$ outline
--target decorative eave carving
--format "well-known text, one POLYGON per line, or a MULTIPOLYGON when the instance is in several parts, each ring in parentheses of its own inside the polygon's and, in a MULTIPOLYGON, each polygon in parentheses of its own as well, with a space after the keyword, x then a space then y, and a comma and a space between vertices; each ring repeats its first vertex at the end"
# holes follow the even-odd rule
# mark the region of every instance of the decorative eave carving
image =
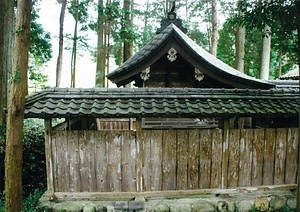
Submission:
POLYGON ((149 79, 150 77, 150 67, 147 68, 141 72, 140 76, 143 81, 145 81, 149 79))
POLYGON ((195 76, 196 80, 200 82, 201 81, 204 79, 204 75, 201 71, 196 68, 195 69, 195 76))
POLYGON ((169 61, 174 62, 177 58, 177 54, 176 56, 177 52, 176 49, 172 47, 171 49, 170 47, 170 51, 169 49, 167 57, 169 61))

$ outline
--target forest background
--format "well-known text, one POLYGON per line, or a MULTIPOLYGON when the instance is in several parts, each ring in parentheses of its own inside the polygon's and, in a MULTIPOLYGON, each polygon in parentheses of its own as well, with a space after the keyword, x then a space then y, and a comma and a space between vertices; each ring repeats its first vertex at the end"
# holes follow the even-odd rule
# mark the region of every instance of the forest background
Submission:
MULTIPOLYGON (((161 20, 165 18, 167 13, 172 7, 173 0, 126 0, 122 1, 112 0, 65 0, 53 1, 55 8, 49 6, 49 0, 33 0, 30 27, 31 32, 29 45, 29 62, 28 67, 29 91, 35 92, 47 86, 68 87, 101 87, 109 85, 104 76, 125 61, 153 38, 161 20), (48 27, 58 29, 54 34, 48 33, 48 27), (79 82, 89 82, 81 85, 79 82), (83 64, 80 68, 79 61, 83 64)), ((298 62, 297 35, 297 17, 295 0, 176 0, 176 12, 183 22, 183 26, 188 30, 187 34, 202 47, 228 64, 244 73, 257 78, 268 79, 276 79, 281 75, 296 67, 298 62)), ((19 90, 13 90, 8 96, 10 88, 14 88, 13 84, 23 83, 27 86, 27 81, 20 74, 24 73, 12 67, 11 60, 18 51, 6 51, 12 48, 14 34, 21 34, 27 30, 18 27, 15 32, 6 26, 14 22, 14 5, 12 4, 9 11, 3 10, 5 3, 12 2, 3 0, 0 4, 0 46, 0 109, 0 193, 4 192, 4 156, 8 154, 7 147, 11 144, 7 134, 12 129, 19 131, 23 129, 23 125, 17 126, 15 122, 6 126, 6 116, 10 119, 13 106, 7 97, 17 95, 19 90), (7 107, 8 115, 4 112, 7 107)), ((23 148, 23 190, 25 196, 29 197, 45 189, 45 175, 43 142, 43 128, 38 121, 26 120, 23 132, 23 140, 15 148, 23 148)), ((18 189, 22 187, 12 177, 7 177, 6 181, 10 180, 18 189)), ((24 113, 24 105, 21 104, 21 113, 15 114, 23 123, 23 117, 18 114, 24 113)), ((17 192, 5 190, 6 198, 11 200, 8 194, 17 192)), ((13 202, 19 202, 19 196, 13 198, 13 202)), ((29 9, 29 4, 24 4, 24 9, 29 9)), ((17 0, 23 3, 30 0, 17 0)), ((20 98, 25 103, 25 96, 20 98)), ((22 208, 22 203, 17 206, 22 208)), ((2 206, 0 201, 0 211, 2 206)))
MULTIPOLYGON (((78 39, 78 47, 76 69, 76 83, 77 87, 95 87, 96 71, 97 32, 95 29, 95 24, 97 20, 97 2, 88 0, 81 0, 82 9, 87 11, 79 22, 78 39)), ((154 1, 144 0, 136 0, 132 5, 129 12, 132 17, 132 28, 130 34, 133 44, 133 50, 132 54, 137 51, 154 37, 156 29, 160 27, 160 22, 165 16, 171 1, 161 0, 154 1)), ((204 0, 200 1, 192 0, 176 0, 176 12, 179 18, 183 20, 183 24, 188 30, 188 35, 202 47, 210 52, 212 32, 212 12, 211 0, 204 0)), ((237 0, 217 0, 217 18, 218 28, 217 57, 236 69, 236 56, 238 31, 237 16, 239 12, 237 0)), ((297 63, 296 44, 296 31, 292 29, 290 35, 286 37, 286 33, 281 35, 274 30, 271 35, 270 50, 270 63, 268 69, 269 75, 268 79, 276 79, 281 75, 294 68, 297 63)), ((36 6, 41 17, 35 20, 42 25, 45 31, 51 33, 52 57, 50 61, 43 65, 40 69, 50 80, 45 84, 51 87, 55 86, 55 80, 56 61, 58 53, 59 33, 59 16, 61 4, 55 1, 40 1, 36 6)), ((110 15, 114 16, 110 22, 110 32, 109 39, 110 51, 109 62, 106 62, 107 69, 105 73, 113 70, 124 61, 120 58, 123 40, 121 36, 124 12, 123 1, 104 1, 103 5, 108 10, 104 12, 107 19, 110 15)), ((264 27, 246 27, 244 34, 244 53, 245 51, 243 72, 260 79, 260 73, 262 62, 263 36, 267 34, 263 31, 264 27)), ((72 37, 74 37, 75 18, 68 11, 65 15, 64 32, 64 59, 62 65, 61 87, 69 87, 71 82, 72 37)), ((110 88, 114 85, 109 84, 110 88)))

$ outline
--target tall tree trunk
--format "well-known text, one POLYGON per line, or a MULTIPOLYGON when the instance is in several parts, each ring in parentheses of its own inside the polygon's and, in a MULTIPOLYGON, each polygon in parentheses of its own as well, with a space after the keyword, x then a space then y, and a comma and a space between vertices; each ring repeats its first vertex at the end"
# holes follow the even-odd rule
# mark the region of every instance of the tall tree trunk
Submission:
POLYGON ((73 43, 71 59, 71 83, 70 87, 74 88, 75 87, 76 73, 76 69, 77 55, 77 51, 78 33, 78 28, 79 14, 79 10, 78 6, 79 4, 79 0, 74 0, 75 8, 75 23, 73 39, 73 43))
POLYGON ((105 58, 106 52, 106 48, 104 48, 104 35, 105 37, 104 30, 104 24, 103 5, 103 0, 98 0, 98 18, 97 23, 98 21, 97 38, 97 54, 96 71, 95 86, 98 87, 105 87, 105 72, 106 56, 105 58))
POLYGON ((261 58, 260 75, 260 79, 268 80, 269 76, 270 59, 271 43, 271 29, 270 27, 266 25, 264 29, 263 44, 261 58))
POLYGON ((211 49, 210 51, 212 55, 216 56, 217 54, 217 50, 218 34, 218 25, 217 8, 217 0, 213 0, 211 1, 212 9, 212 28, 211 45, 211 49))
MULTIPOLYGON (((132 9, 133 0, 124 0, 124 6, 123 6, 125 14, 124 17, 125 22, 124 27, 124 29, 131 30, 132 30, 132 9)), ((127 61, 132 55, 133 49, 133 40, 131 36, 132 35, 127 32, 126 32, 124 37, 123 54, 123 62, 127 61)), ((126 87, 131 87, 130 83, 125 86, 126 87)))
MULTIPOLYGON (((13 37, 14 15, 14 1, 10 0, 1 0, 0 3, 0 126, 6 125, 6 117, 7 101, 8 97, 9 89, 8 79, 10 79, 11 75, 13 60, 13 37)), ((4 152, 0 152, 0 196, 4 189, 4 152)), ((4 144, 5 140, 0 140, 0 146, 4 144)))
POLYGON ((28 55, 30 39, 30 28, 32 0, 19 0, 17 4, 17 13, 15 33, 14 54, 11 88, 8 105, 9 105, 8 110, 6 138, 5 168, 5 204, 7 212, 18 212, 22 210, 22 149, 23 147, 22 143, 23 125, 25 105, 25 98, 27 94, 28 86, 27 80, 28 60, 28 55))
MULTIPOLYGON (((236 37, 236 50, 235 67, 236 69, 241 72, 244 73, 244 64, 245 46, 245 27, 239 25, 237 28, 236 37)), ((239 17, 243 15, 243 13, 240 9, 238 12, 239 17)))
MULTIPOLYGON (((298 43, 298 65, 299 77, 300 75, 300 1, 295 1, 296 7, 297 21, 297 25, 298 43)), ((296 211, 299 212, 300 212, 300 175, 300 168, 298 168, 297 171, 298 178, 297 179, 297 207, 296 211)), ((300 111, 299 109, 298 121, 298 164, 300 164, 300 135, 300 111)), ((299 107, 300 109, 300 90, 299 92, 299 107)), ((299 87, 300 85, 300 79, 299 81, 299 87)))
MULTIPOLYGON (((132 39, 130 34, 129 33, 125 33, 124 40, 123 53, 124 59, 123 57, 123 62, 127 61, 132 55, 133 47, 133 39, 132 39)), ((124 21, 125 19, 124 29, 131 30, 132 28, 132 22, 131 13, 132 15, 131 6, 131 0, 124 0, 124 12, 125 10, 124 21)))
POLYGON ((62 61, 63 63, 63 42, 64 36, 63 38, 64 24, 65 12, 66 8, 67 0, 62 0, 61 5, 60 21, 59 24, 60 24, 59 31, 59 49, 57 61, 56 70, 56 87, 60 87, 61 81, 62 61))
POLYGON ((279 48, 279 53, 277 54, 279 54, 278 69, 278 79, 282 74, 282 56, 283 54, 282 49, 282 45, 280 41, 279 48))

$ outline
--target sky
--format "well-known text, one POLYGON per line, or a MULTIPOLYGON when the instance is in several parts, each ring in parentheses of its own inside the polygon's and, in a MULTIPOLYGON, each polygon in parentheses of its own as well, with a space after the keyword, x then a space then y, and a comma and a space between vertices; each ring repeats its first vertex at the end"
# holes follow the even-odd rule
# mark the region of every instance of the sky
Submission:
MULTIPOLYGON (((44 74, 48 75, 49 83, 50 88, 55 86, 56 67, 56 63, 58 54, 58 45, 59 23, 59 19, 61 6, 54 0, 44 0, 40 2, 40 13, 39 11, 40 18, 36 21, 42 25, 45 31, 50 32, 52 39, 52 44, 53 56, 51 60, 46 65, 44 72, 44 74)), ((78 58, 76 74, 76 87, 89 88, 94 87, 96 66, 88 52, 83 56, 78 58)), ((70 66, 71 62, 71 55, 70 51, 64 50, 63 55, 62 79, 61 87, 70 87, 70 76, 71 70, 70 66)), ((69 33, 73 35, 74 21, 70 14, 66 12, 64 33, 69 33)), ((89 34, 90 43, 96 43, 96 34, 89 34)))

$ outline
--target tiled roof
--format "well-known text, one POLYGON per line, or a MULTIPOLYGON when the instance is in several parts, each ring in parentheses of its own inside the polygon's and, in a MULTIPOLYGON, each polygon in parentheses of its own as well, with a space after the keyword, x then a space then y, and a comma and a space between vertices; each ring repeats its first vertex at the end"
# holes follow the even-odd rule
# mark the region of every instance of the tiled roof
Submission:
MULTIPOLYGON (((243 85, 248 85, 253 88, 267 88, 276 87, 272 83, 262 80, 256 79, 240 72, 226 64, 202 48, 185 34, 174 24, 170 24, 169 26, 164 29, 161 33, 157 35, 145 46, 137 53, 128 60, 122 65, 112 72, 107 75, 108 79, 115 83, 119 86, 124 84, 125 82, 128 83, 128 79, 139 73, 152 63, 148 60, 158 54, 165 54, 168 49, 164 52, 159 52, 162 46, 166 45, 171 37, 174 37, 185 48, 188 48, 190 53, 194 56, 199 63, 205 64, 206 67, 217 76, 222 78, 226 78, 230 81, 239 81, 243 85)), ((180 50, 178 53, 181 54, 180 50)))
POLYGON ((108 117, 112 118, 127 117, 215 117, 242 116, 267 116, 271 117, 280 116, 297 116, 299 108, 298 100, 299 96, 299 89, 280 89, 262 90, 240 89, 211 89, 189 88, 107 88, 80 89, 74 88, 68 88, 64 89, 60 88, 51 88, 27 97, 26 102, 25 117, 30 118, 45 118, 62 117, 60 118, 87 116, 92 117, 108 117))
POLYGON ((279 77, 279 79, 286 80, 298 80, 299 78, 299 67, 297 66, 298 67, 290 71, 279 77))

